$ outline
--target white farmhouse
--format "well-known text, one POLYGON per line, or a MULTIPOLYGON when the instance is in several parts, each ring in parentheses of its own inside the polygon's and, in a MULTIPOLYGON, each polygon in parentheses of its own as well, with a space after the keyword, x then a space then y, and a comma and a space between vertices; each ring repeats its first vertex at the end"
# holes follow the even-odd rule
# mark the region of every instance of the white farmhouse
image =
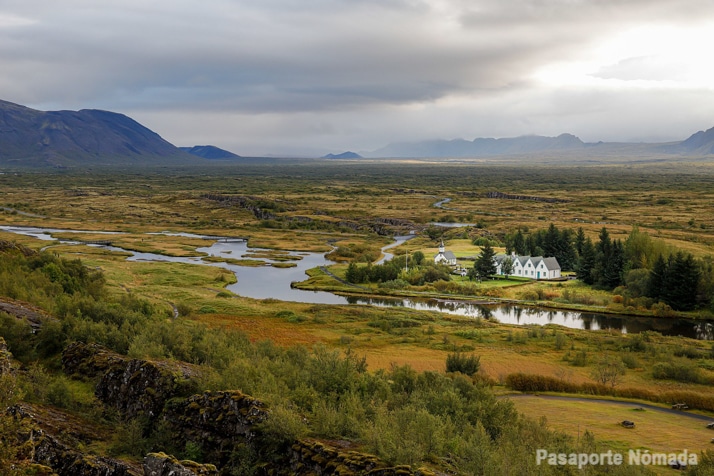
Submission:
POLYGON ((503 262, 508 256, 513 263, 512 272, 508 275, 512 276, 523 277, 535 279, 552 279, 561 277, 561 269, 556 257, 536 257, 499 254, 494 257, 497 270, 496 274, 503 275, 503 262))
POLYGON ((445 264, 451 266, 457 266, 457 261, 456 257, 453 252, 445 250, 445 246, 442 239, 439 248, 439 253, 435 256, 434 261, 435 264, 445 264))

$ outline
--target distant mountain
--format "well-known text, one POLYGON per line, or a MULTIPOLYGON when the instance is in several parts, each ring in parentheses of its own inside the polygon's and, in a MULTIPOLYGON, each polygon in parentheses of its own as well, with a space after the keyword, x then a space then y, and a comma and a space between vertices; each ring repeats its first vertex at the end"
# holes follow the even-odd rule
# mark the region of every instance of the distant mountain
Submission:
POLYGON ((363 158, 362 156, 354 152, 350 151, 348 151, 338 154, 333 154, 331 153, 324 156, 321 158, 332 159, 358 159, 363 158))
POLYGON ((585 148, 585 144, 577 137, 571 134, 562 134, 557 137, 531 136, 498 139, 492 138, 479 138, 469 141, 463 139, 447 140, 435 140, 418 142, 396 143, 377 150, 369 154, 370 157, 476 157, 506 155, 514 155, 585 148))
POLYGON ((206 159, 215 160, 224 160, 241 158, 240 156, 229 151, 210 145, 199 145, 191 147, 179 147, 179 149, 189 153, 190 154, 206 159))
POLYGON ((714 128, 711 128, 706 131, 699 131, 680 143, 679 146, 684 152, 690 155, 705 155, 714 154, 714 128))
POLYGON ((606 142, 586 143, 571 134, 562 134, 556 137, 530 136, 497 139, 491 138, 479 138, 469 141, 462 139, 394 143, 380 149, 362 154, 372 158, 450 158, 470 158, 534 155, 542 157, 551 156, 568 156, 572 153, 571 158, 635 158, 639 159, 663 155, 694 156, 714 155, 714 128, 705 131, 701 131, 682 141, 666 143, 610 143, 606 142))
POLYGON ((101 110, 60 111, 44 112, 0 100, 0 165, 33 166, 62 166, 120 164, 187 163, 195 162, 195 158, 164 140, 157 134, 125 115, 101 110))

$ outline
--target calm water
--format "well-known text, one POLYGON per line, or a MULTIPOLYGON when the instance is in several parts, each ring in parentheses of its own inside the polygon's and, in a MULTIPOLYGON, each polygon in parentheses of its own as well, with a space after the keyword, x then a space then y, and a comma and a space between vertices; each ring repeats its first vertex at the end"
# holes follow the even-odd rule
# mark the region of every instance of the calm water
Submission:
MULTIPOLYGON (((437 311, 469 317, 496 320, 503 323, 519 325, 536 325, 555 324, 567 327, 592 330, 611 329, 626 333, 637 333, 651 329, 666 335, 679 335, 706 340, 714 340, 714 322, 673 319, 627 317, 533 308, 515 305, 484 305, 460 301, 383 298, 348 297, 320 291, 305 291, 291 288, 291 283, 306 279, 306 269, 333 264, 320 253, 289 253, 302 259, 293 262, 298 266, 291 268, 276 268, 269 266, 245 267, 224 263, 205 262, 200 257, 178 258, 149 253, 132 252, 116 247, 101 246, 104 248, 132 253, 127 259, 134 261, 179 262, 220 267, 232 271, 237 276, 237 283, 228 286, 229 290, 241 296, 259 299, 271 298, 288 301, 322 304, 363 304, 379 306, 400 306, 418 310, 437 311)), ((217 242, 197 250, 205 255, 239 259, 244 254, 265 250, 249 248, 244 241, 217 242)), ((0 226, 0 230, 31 236, 39 239, 51 241, 53 232, 73 232, 69 230, 0 226)), ((180 233, 174 235, 211 239, 217 237, 180 233)), ((411 236, 395 238, 395 243, 384 248, 394 247, 411 236)), ((63 243, 79 243, 69 241, 63 243)))

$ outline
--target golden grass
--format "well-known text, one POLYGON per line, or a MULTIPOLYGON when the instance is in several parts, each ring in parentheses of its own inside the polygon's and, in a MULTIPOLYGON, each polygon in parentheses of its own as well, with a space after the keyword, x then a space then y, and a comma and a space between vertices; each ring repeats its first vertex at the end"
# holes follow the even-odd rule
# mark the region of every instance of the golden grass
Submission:
POLYGON ((706 422, 678 415, 661 412, 651 409, 640 411, 634 410, 630 407, 601 401, 574 401, 548 398, 536 396, 519 396, 511 399, 518 410, 527 416, 537 419, 545 416, 551 428, 564 432, 576 438, 587 430, 594 434, 597 440, 609 442, 622 449, 648 449, 652 452, 680 452, 686 449, 691 453, 695 453, 712 448, 711 440, 714 432, 706 428, 706 422), (623 428, 619 423, 624 420, 634 421, 636 425, 634 429, 623 428))

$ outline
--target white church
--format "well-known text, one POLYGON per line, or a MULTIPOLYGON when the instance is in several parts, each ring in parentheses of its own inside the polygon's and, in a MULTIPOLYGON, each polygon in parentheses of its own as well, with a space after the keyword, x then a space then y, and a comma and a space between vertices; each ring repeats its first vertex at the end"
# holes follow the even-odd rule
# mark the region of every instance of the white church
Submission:
POLYGON ((456 257, 453 252, 445 250, 445 246, 442 240, 438 249, 438 254, 435 256, 434 261, 435 264, 443 264, 451 266, 457 266, 457 261, 456 257))

